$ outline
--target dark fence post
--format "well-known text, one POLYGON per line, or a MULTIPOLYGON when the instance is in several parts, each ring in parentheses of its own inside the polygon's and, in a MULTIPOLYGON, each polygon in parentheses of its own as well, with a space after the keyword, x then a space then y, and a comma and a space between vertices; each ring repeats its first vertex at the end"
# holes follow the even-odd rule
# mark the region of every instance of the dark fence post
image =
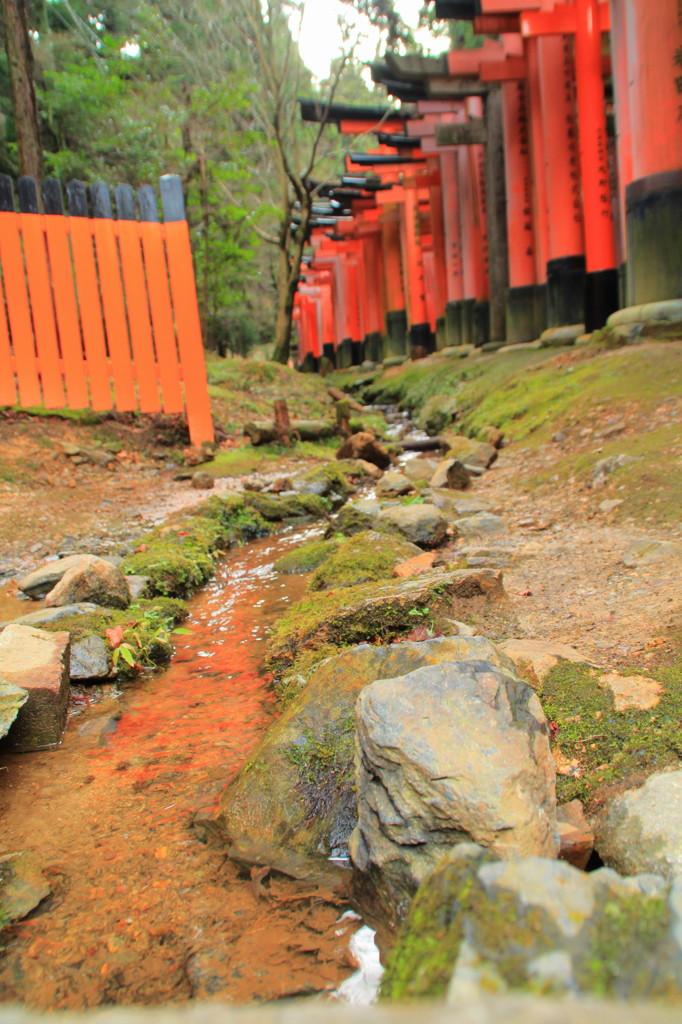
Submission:
POLYGON ((90 185, 90 197, 91 201, 93 218, 98 219, 113 219, 113 214, 110 191, 108 186, 102 182, 90 185))
POLYGON ((85 218, 89 217, 86 187, 84 183, 78 180, 73 180, 66 185, 66 189, 70 216, 85 218))
POLYGON ((49 177, 42 181, 42 193, 43 205, 45 214, 54 215, 64 215, 64 208, 61 184, 57 178, 49 177))
POLYGON ((0 211, 5 212, 15 212, 14 189, 12 178, 4 174, 0 174, 0 211))
POLYGON ((17 186, 19 201, 19 205, 21 213, 37 214, 40 212, 38 191, 36 180, 28 176, 23 176, 18 179, 17 186))
POLYGON ((115 198, 117 213, 117 219, 120 221, 132 221, 136 220, 135 209, 134 193, 132 187, 126 184, 121 184, 115 190, 115 198))
POLYGON ((164 175, 159 180, 164 219, 166 223, 186 220, 185 205, 181 178, 177 175, 164 175))
POLYGON ((139 188, 138 193, 138 197, 140 212, 140 221, 159 223, 158 205, 156 193, 153 187, 148 184, 139 188))

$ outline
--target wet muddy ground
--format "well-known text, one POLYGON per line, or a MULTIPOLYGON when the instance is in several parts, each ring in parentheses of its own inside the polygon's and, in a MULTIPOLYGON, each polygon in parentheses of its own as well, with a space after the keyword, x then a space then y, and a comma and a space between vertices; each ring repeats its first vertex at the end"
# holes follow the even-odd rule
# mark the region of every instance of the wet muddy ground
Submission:
POLYGON ((330 894, 284 879, 243 877, 221 849, 202 845, 190 826, 196 813, 211 808, 217 795, 254 748, 275 711, 273 699, 259 670, 267 627, 304 589, 302 578, 277 576, 272 564, 288 546, 310 535, 299 529, 228 554, 213 581, 193 600, 188 636, 181 636, 170 668, 117 691, 107 687, 77 697, 62 746, 53 752, 0 756, 0 818, 3 824, 2 846, 9 850, 32 849, 43 866, 53 894, 29 917, 4 933, 5 949, 0 955, 0 998, 43 1009, 70 1009, 109 1004, 179 1002, 191 998, 243 1002, 332 990, 352 971, 348 940, 357 924, 349 919, 338 922, 346 907, 330 894))

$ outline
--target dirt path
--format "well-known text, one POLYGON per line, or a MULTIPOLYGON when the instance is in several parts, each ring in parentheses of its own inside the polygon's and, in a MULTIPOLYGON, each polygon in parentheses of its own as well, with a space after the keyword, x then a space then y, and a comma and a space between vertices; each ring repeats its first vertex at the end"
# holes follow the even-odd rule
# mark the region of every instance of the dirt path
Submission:
POLYGON ((65 1009, 117 1003, 163 1003, 191 998, 241 1002, 273 999, 335 987, 352 969, 347 950, 353 922, 336 923, 344 903, 311 884, 243 878, 221 850, 202 846, 190 826, 196 811, 211 810, 213 799, 243 763, 271 719, 273 705, 264 680, 257 675, 267 626, 299 593, 305 581, 290 576, 284 584, 271 564, 293 541, 290 535, 255 543, 228 556, 214 579, 192 603, 191 635, 182 638, 170 669, 87 707, 72 716, 62 745, 55 751, 30 755, 4 755, 0 760, 0 810, 4 849, 35 851, 53 891, 33 915, 6 931, 7 949, 0 959, 0 998, 42 1009, 65 1009))
POLYGON ((682 622, 682 592, 680 563, 664 563, 633 569, 619 561, 631 542, 641 537, 671 540, 682 539, 682 526, 646 530, 640 524, 614 524, 612 513, 599 509, 602 500, 614 497, 610 492, 583 490, 570 483, 558 483, 553 493, 540 495, 524 489, 523 482, 554 459, 556 447, 549 443, 535 451, 506 448, 491 469, 475 483, 475 493, 509 521, 510 531, 505 543, 513 557, 504 582, 522 628, 529 637, 555 640, 574 646, 602 665, 645 665, 674 649, 669 630, 682 622))

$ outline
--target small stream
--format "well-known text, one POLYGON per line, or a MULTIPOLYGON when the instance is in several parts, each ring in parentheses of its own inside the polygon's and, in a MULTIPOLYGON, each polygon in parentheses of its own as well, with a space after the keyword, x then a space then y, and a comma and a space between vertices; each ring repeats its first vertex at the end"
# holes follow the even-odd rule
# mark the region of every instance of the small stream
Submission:
POLYGON ((244 1002, 334 990, 353 968, 347 946, 357 923, 350 916, 339 922, 345 908, 286 879, 257 880, 242 876, 220 848, 201 846, 190 826, 196 812, 208 810, 258 742, 277 709, 260 670, 268 627, 305 589, 304 577, 277 575, 272 564, 287 548, 319 534, 318 526, 292 529, 227 554, 213 579, 191 602, 190 635, 181 637, 169 668, 119 689, 101 686, 72 711, 63 742, 57 751, 0 756, 0 815, 4 850, 34 850, 52 888, 52 895, 28 918, 9 929, 0 958, 0 999, 43 1009, 71 1009, 119 1003, 164 1003, 193 999, 244 1002))

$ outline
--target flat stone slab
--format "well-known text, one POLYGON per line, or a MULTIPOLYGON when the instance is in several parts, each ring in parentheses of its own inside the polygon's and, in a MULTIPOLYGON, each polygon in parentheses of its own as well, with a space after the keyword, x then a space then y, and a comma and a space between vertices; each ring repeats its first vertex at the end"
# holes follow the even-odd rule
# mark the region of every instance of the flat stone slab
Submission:
POLYGON ((458 535, 465 537, 494 537, 506 534, 509 530, 506 520, 499 516, 484 511, 473 515, 457 519, 454 524, 458 535))
POLYGON ((26 625, 11 623, 0 636, 0 677, 26 691, 29 698, 19 711, 6 742, 10 748, 19 751, 32 751, 52 748, 59 743, 65 726, 70 689, 69 672, 70 638, 68 633, 42 631, 26 625))
POLYGON ((662 685, 655 679, 638 675, 624 676, 614 671, 601 675, 599 681, 601 686, 608 687, 614 695, 615 711, 622 711, 632 708, 643 710, 651 709, 659 703, 663 689, 662 685))
POLYGON ((682 560, 682 545, 671 542, 657 540, 641 539, 633 542, 629 546, 621 558, 621 562, 628 567, 633 568, 653 564, 682 560))
POLYGON ((91 680, 105 678, 110 672, 109 660, 109 654, 107 646, 103 639, 99 636, 91 635, 75 642, 71 648, 70 669, 70 679, 75 680, 91 680))
POLYGON ((594 662, 573 647, 559 642, 536 639, 510 639, 501 642, 499 646, 511 659, 526 680, 535 686, 541 683, 560 660, 565 660, 575 663, 587 664, 596 668, 594 662))
MULTIPOLYGON (((75 604, 67 605, 52 608, 44 608, 13 620, 13 624, 32 626, 38 628, 43 625, 55 623, 65 618, 77 615, 84 615, 96 613, 102 616, 112 615, 110 610, 90 602, 83 602, 75 604)), ((0 623, 0 633, 4 631, 10 622, 0 623)))

